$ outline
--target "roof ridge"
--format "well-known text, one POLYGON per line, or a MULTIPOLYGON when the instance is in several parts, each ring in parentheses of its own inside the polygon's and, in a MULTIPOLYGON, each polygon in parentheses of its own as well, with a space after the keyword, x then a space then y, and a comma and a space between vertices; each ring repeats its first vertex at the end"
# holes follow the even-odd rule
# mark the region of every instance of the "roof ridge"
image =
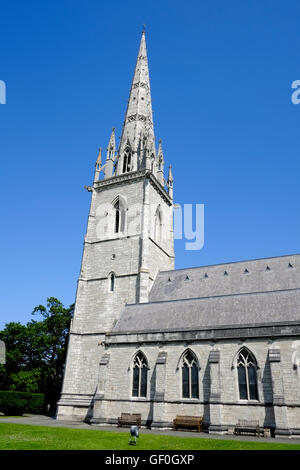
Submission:
POLYGON ((217 298, 232 297, 251 295, 266 294, 278 293, 296 291, 300 291, 300 288, 292 288, 288 289, 282 289, 267 291, 260 291, 240 293, 231 294, 227 294, 211 296, 198 297, 184 298, 167 300, 159 301, 154 301, 142 303, 126 304, 125 303, 125 308, 128 306, 136 306, 140 307, 141 305, 162 304, 167 303, 184 301, 199 300, 204 300, 217 298))
POLYGON ((245 260, 233 261, 208 265, 190 267, 182 268, 180 268, 172 270, 159 271, 158 275, 164 273, 174 272, 186 270, 197 269, 208 268, 216 266, 222 266, 226 265, 231 264, 245 263, 255 261, 261 261, 273 259, 277 259, 287 257, 296 256, 300 256, 300 253, 294 253, 292 254, 282 255, 263 258, 256 258, 245 260))

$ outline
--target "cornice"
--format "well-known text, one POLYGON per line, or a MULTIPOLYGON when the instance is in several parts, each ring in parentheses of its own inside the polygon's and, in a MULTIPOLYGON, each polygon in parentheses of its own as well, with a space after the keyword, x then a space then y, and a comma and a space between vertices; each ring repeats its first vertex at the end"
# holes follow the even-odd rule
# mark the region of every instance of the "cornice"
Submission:
POLYGON ((164 188, 159 182, 149 169, 142 169, 139 170, 122 174, 113 176, 113 177, 94 182, 94 187, 93 185, 94 190, 99 191, 109 186, 117 185, 121 184, 125 182, 130 182, 141 179, 146 178, 150 179, 150 183, 167 203, 171 206, 172 204, 172 200, 164 188))
POLYGON ((243 338, 245 340, 259 338, 284 338, 299 337, 300 331, 300 323, 299 322, 285 322, 281 324, 274 325, 269 323, 265 324, 241 325, 226 325, 219 327, 208 327, 201 329, 183 328, 179 330, 175 329, 167 329, 163 331, 159 331, 155 330, 151 331, 147 330, 133 331, 111 331, 106 333, 105 340, 106 345, 120 344, 145 343, 161 342, 164 343, 181 341, 189 341, 193 342, 204 341, 222 341, 230 339, 239 339, 243 338))
POLYGON ((146 176, 146 174, 148 170, 144 169, 140 170, 139 170, 122 174, 113 176, 110 178, 105 179, 98 181, 97 180, 94 184, 94 189, 96 190, 100 190, 104 187, 115 185, 122 183, 126 181, 132 181, 134 180, 141 179, 146 176))

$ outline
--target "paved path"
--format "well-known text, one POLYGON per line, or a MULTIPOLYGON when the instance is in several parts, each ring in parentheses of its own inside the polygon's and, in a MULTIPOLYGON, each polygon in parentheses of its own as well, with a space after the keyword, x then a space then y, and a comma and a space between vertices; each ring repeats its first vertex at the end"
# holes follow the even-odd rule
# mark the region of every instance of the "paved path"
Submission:
MULTIPOLYGON (((0 417, 0 423, 6 423, 23 424, 44 426, 79 429, 98 430, 129 433, 129 428, 121 428, 114 426, 100 425, 90 425, 86 423, 81 423, 69 421, 58 421, 52 417, 41 415, 31 415, 30 414, 20 417, 0 417)), ((289 439, 277 438, 260 438, 249 436, 241 436, 225 435, 202 433, 194 431, 157 430, 155 429, 151 430, 142 428, 140 432, 144 434, 170 435, 180 437, 190 437, 210 439, 235 440, 240 441, 258 441, 262 442, 298 444, 300 439, 294 438, 289 439)))

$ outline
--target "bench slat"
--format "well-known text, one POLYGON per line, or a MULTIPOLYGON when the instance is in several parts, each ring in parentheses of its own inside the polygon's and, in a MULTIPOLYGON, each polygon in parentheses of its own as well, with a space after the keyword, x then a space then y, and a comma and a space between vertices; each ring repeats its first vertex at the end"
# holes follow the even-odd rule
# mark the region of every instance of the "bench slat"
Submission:
POLYGON ((247 433, 254 434, 258 436, 260 436, 260 432, 261 432, 258 420, 238 420, 238 422, 235 428, 235 434, 241 434, 242 432, 247 433))
POLYGON ((175 430, 179 427, 194 427, 198 428, 198 431, 202 430, 202 427, 203 417, 199 416, 189 416, 177 415, 175 419, 173 421, 173 425, 175 430))
POLYGON ((128 413, 121 413, 121 417, 118 417, 118 426, 122 426, 122 424, 135 424, 141 426, 141 414, 135 413, 132 414, 128 413))

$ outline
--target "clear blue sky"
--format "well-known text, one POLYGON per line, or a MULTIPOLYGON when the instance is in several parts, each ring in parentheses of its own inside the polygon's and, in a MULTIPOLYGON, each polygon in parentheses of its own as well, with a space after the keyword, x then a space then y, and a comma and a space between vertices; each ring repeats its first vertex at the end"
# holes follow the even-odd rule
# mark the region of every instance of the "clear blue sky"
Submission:
POLYGON ((155 1, 117 0, 113 2, 89 0, 16 1, 0 2, 0 77, 7 85, 7 104, 0 105, 1 205, 1 267, 0 328, 8 321, 28 322, 35 305, 46 302, 48 295, 57 297, 67 306, 74 301, 91 194, 82 188, 91 183, 98 147, 106 147, 112 125, 116 127, 119 136, 126 106, 142 28, 145 22, 156 136, 162 138, 166 162, 173 165, 175 203, 205 203, 205 245, 201 251, 184 251, 184 241, 176 241, 176 268, 275 256, 300 252, 299 204, 300 200, 300 106, 291 103, 291 83, 300 78, 300 1, 252 0, 155 1))

